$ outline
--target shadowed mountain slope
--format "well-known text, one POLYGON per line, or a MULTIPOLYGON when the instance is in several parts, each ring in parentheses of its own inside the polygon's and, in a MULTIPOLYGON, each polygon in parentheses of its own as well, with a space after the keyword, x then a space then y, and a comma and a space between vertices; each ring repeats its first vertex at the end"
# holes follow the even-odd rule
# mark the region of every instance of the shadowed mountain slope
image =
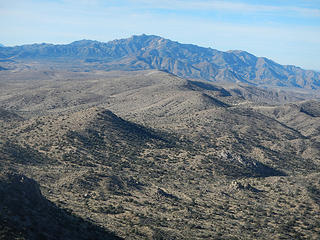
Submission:
MULTIPOLYGON (((175 122, 173 117, 156 117, 160 123, 167 119, 167 133, 148 129, 124 120, 101 108, 91 108, 66 114, 36 117, 26 120, 13 128, 7 128, 4 136, 25 150, 17 158, 11 157, 1 149, 1 168, 12 167, 41 182, 43 192, 50 201, 61 204, 78 216, 85 217, 117 233, 117 235, 131 239, 157 239, 161 238, 187 239, 194 235, 197 240, 207 237, 219 239, 219 232, 228 238, 241 230, 239 222, 233 218, 234 214, 233 209, 243 204, 248 207, 236 213, 245 221, 253 221, 257 215, 275 224, 273 218, 260 212, 271 208, 277 218, 284 222, 288 221, 290 214, 281 216, 283 209, 275 204, 285 195, 287 199, 286 206, 310 205, 309 210, 304 213, 298 210, 294 213, 304 220, 310 229, 304 233, 308 236, 316 236, 316 227, 310 226, 311 222, 318 221, 316 214, 318 208, 304 192, 305 186, 310 186, 313 192, 318 190, 318 185, 311 180, 294 178, 302 174, 316 179, 317 164, 310 159, 299 156, 286 148, 296 146, 286 139, 299 143, 300 134, 266 118, 276 129, 262 140, 258 137, 268 133, 262 128, 271 128, 262 115, 228 106, 218 106, 214 104, 197 113, 197 119, 208 119, 197 121, 193 125, 188 115, 183 115, 175 122), (299 190, 295 193, 283 193, 289 183, 299 190), (43 158, 32 157, 31 151, 40 154, 43 158), (279 144, 283 141, 283 146, 271 146, 269 141, 279 144), (18 161, 28 154, 29 162, 18 161), (243 129, 256 122, 254 126, 247 130, 251 137, 243 129), (300 203, 295 203, 296 196, 304 200, 300 203), (268 206, 261 206, 260 201, 268 201, 268 206), (212 230, 211 222, 220 230, 212 230), (230 230, 220 229, 227 226, 230 230), (233 127, 226 132, 228 126, 233 127), (255 202, 251 207, 249 202, 255 202), (206 125, 209 120, 213 122, 206 125)), ((275 230, 271 225, 258 233, 263 235, 271 231, 275 231, 282 236, 287 230, 275 230)), ((304 231, 297 222, 292 222, 298 231, 290 233, 292 237, 304 231)), ((141 112, 146 124, 156 127, 151 119, 141 112)), ((256 236, 250 231, 241 231, 248 239, 256 236)), ((6 227, 5 237, 17 230, 6 227)), ((43 210, 43 216, 49 215, 43 210)), ((26 215, 33 216, 29 211, 26 215)), ((14 198, 8 194, 8 199, 14 198)))
POLYGON ((42 196, 37 182, 23 175, 5 172, 2 171, 0 177, 0 239, 50 239, 54 240, 59 239, 71 239, 122 239, 107 231, 91 223, 73 215, 65 210, 62 210, 42 196))
MULTIPOLYGON (((164 132, 172 134, 181 139, 185 139, 202 149, 206 149, 201 154, 213 159, 232 152, 237 157, 224 159, 228 161, 239 158, 248 160, 232 160, 231 164, 237 168, 226 168, 226 175, 237 177, 237 174, 259 176, 263 173, 253 173, 259 169, 252 168, 252 155, 259 162, 288 174, 317 168, 311 159, 317 158, 318 148, 298 131, 272 118, 262 114, 243 104, 243 95, 225 89, 205 82, 189 81, 165 72, 157 71, 144 71, 142 72, 115 72, 91 74, 86 75, 89 79, 78 78, 77 74, 74 80, 49 80, 45 81, 29 80, 27 89, 19 80, 9 82, 7 99, 3 98, 1 104, 7 108, 15 109, 27 117, 31 112, 42 117, 30 119, 16 128, 12 135, 16 135, 18 142, 24 141, 29 142, 25 137, 35 140, 31 147, 37 144, 43 148, 53 152, 60 148, 64 158, 69 158, 69 153, 80 154, 78 159, 86 159, 86 153, 76 149, 83 147, 95 154, 100 155, 94 150, 112 143, 118 146, 111 155, 119 154, 118 149, 135 152, 138 146, 142 146, 147 142, 156 142, 155 149, 166 143, 166 139, 159 135, 138 125, 125 121, 104 110, 106 108, 127 120, 164 132), (54 120, 44 115, 51 114, 61 114, 61 110, 63 114, 54 120), (74 149, 66 150, 71 143, 74 149), (48 138, 38 139, 40 136, 51 136, 48 138), (24 89, 21 95, 20 86, 24 89)), ((217 161, 213 161, 217 166, 224 163, 217 161)), ((94 155, 89 159, 98 159, 94 155)))
POLYGON ((19 121, 23 120, 23 118, 17 114, 11 111, 9 111, 5 109, 0 107, 0 120, 5 121, 19 121))
MULTIPOLYGON (((317 101, 300 101, 283 105, 274 103, 288 96, 283 92, 277 96, 276 92, 242 85, 225 87, 204 81, 187 80, 164 71, 149 70, 143 71, 100 71, 86 72, 25 70, 2 73, 0 106, 4 117, 0 118, 0 168, 20 172, 39 183, 43 196, 58 207, 65 209, 72 215, 80 217, 112 231, 121 237, 128 239, 264 239, 270 238, 317 239, 319 235, 319 193, 320 186, 319 175, 320 163, 319 132, 315 131, 319 126, 317 101)), ((14 231, 11 224, 7 234, 14 231)), ((5 212, 4 216, 11 217, 10 212, 5 212)), ((36 221, 31 226, 38 226, 36 221)))
POLYGON ((75 69, 80 68, 90 70, 94 69, 107 70, 133 70, 154 69, 165 70, 182 77, 197 79, 203 79, 215 82, 221 82, 244 83, 257 86, 274 87, 283 87, 313 89, 319 89, 320 85, 320 73, 313 71, 304 70, 298 67, 282 65, 276 63, 266 58, 258 57, 244 51, 232 51, 224 52, 209 48, 205 48, 190 44, 183 44, 156 36, 150 35, 141 35, 125 39, 116 40, 105 43, 96 41, 86 40, 77 41, 67 45, 39 44, 27 45, 12 47, 4 47, 0 48, 0 54, 4 67, 8 67, 6 61, 13 60, 32 63, 29 67, 34 65, 38 60, 42 66, 48 63, 52 67, 75 69))

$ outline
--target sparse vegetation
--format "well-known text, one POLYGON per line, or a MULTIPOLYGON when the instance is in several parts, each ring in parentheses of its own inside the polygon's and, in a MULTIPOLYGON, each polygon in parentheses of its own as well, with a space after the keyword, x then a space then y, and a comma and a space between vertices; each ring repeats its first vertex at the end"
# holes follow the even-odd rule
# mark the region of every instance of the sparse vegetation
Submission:
MULTIPOLYGON (((319 118, 300 111, 299 103, 283 105, 272 105, 249 102, 231 91, 206 83, 190 82, 164 72, 146 71, 140 72, 81 73, 47 81, 30 80, 26 82, 10 80, 0 104, 6 110, 0 119, 1 128, 0 149, 0 167, 6 172, 22 173, 29 181, 36 184, 31 178, 38 182, 43 195, 38 195, 46 205, 45 210, 42 214, 34 210, 19 217, 19 224, 15 224, 16 215, 0 207, 7 220, 1 222, 0 238, 27 239, 28 234, 37 234, 38 239, 55 235, 40 222, 56 225, 61 223, 69 229, 71 234, 87 232, 88 236, 96 231, 100 234, 108 234, 110 230, 120 237, 129 239, 316 239, 320 237, 319 170, 319 132, 313 131, 319 127, 319 118), (23 218, 29 218, 32 226, 26 234, 23 218), (58 217, 59 221, 51 220, 48 216, 58 217)), ((4 176, 1 172, 1 186, 10 185, 4 176)), ((6 194, 1 193, 0 202, 6 194)), ((8 195, 6 201, 13 198, 8 195)))

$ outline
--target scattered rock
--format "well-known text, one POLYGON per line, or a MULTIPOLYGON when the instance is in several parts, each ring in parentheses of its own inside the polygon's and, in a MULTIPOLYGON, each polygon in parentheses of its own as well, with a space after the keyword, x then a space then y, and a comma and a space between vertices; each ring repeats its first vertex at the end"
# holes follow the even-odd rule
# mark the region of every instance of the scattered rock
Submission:
POLYGON ((169 198, 177 201, 178 200, 180 199, 176 196, 172 194, 165 192, 163 189, 159 188, 158 187, 157 194, 160 198, 161 197, 169 198))
POLYGON ((262 192, 262 190, 260 190, 252 186, 251 185, 250 183, 244 184, 241 183, 237 181, 232 181, 231 185, 230 183, 230 188, 233 190, 247 190, 253 192, 262 192))

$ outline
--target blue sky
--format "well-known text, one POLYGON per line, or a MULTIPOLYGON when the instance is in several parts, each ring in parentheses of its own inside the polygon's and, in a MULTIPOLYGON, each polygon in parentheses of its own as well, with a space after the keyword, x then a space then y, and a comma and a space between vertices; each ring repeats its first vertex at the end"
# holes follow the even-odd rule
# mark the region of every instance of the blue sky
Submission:
POLYGON ((0 26, 1 30, 0 43, 8 46, 43 42, 54 43, 69 43, 76 40, 85 39, 104 41, 128 37, 144 33, 157 35, 184 43, 190 43, 225 51, 233 49, 245 50, 258 56, 264 56, 282 64, 292 64, 308 69, 320 70, 320 0, 280 0, 276 1, 234 0, 227 1, 213 0, 61 0, 0 0, 0 26))

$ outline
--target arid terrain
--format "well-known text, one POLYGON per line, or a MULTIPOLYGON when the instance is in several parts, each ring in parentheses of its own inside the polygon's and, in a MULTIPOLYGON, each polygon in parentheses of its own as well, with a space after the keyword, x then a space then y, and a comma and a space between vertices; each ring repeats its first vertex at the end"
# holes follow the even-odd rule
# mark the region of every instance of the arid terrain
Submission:
POLYGON ((156 36, 142 35, 105 43, 87 40, 77 41, 67 45, 38 44, 9 47, 0 46, 0 239, 251 239, 320 239, 320 72, 306 70, 293 66, 278 64, 266 58, 258 57, 243 51, 223 51, 175 42, 156 36))
POLYGON ((61 70, 21 69, 0 71, 1 94, 0 99, 0 147, 1 169, 0 190, 1 214, 0 239, 114 239, 119 238, 136 239, 320 239, 320 105, 318 100, 303 92, 276 91, 243 84, 216 84, 199 80, 188 80, 164 71, 155 70, 123 71, 109 71, 93 70, 88 72, 61 70))

